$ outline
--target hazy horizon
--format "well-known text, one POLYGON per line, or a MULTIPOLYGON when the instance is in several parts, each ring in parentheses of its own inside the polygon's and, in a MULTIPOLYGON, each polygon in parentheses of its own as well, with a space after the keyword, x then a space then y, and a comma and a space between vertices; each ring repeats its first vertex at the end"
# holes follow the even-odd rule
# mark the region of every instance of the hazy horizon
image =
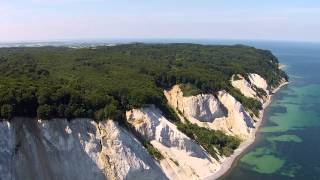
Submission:
POLYGON ((279 40, 257 39, 213 39, 207 38, 209 39, 203 38, 114 38, 106 39, 103 38, 99 39, 66 39, 38 40, 4 41, 0 41, 0 45, 11 44, 41 44, 41 43, 50 45, 51 44, 63 44, 67 45, 72 44, 113 44, 148 43, 184 43, 205 44, 236 44, 257 43, 278 43, 285 44, 289 43, 298 44, 320 44, 320 41, 312 41, 290 40, 279 40))
POLYGON ((313 0, 300 1, 296 0, 285 0, 281 1, 271 0, 267 2, 248 0, 241 1, 231 0, 220 2, 206 0, 199 2, 189 0, 185 1, 180 0, 172 1, 167 0, 157 1, 138 0, 133 3, 127 0, 18 0, 4 1, 0 0, 0 42, 21 42, 40 41, 44 42, 53 41, 99 40, 118 39, 200 39, 233 40, 286 41, 311 42, 320 42, 320 20, 320 2, 313 0))

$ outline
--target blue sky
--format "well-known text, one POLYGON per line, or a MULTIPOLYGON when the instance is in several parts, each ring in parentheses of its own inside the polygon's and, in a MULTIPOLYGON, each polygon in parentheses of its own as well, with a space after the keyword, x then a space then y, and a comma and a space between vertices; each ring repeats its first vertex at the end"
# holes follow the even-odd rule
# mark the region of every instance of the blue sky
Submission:
POLYGON ((195 38, 226 39, 250 39, 302 41, 320 41, 320 0, 270 0, 266 1, 250 0, 147 0, 0 0, 0 41, 63 40, 88 39, 138 38, 195 38))

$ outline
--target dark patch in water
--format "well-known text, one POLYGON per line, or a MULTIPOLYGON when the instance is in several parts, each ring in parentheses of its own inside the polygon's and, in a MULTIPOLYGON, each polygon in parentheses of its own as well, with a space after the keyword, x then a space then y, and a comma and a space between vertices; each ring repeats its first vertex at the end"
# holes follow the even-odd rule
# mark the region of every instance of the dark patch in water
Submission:
POLYGON ((313 103, 311 104, 305 104, 300 106, 299 108, 303 111, 310 111, 318 113, 320 113, 319 111, 320 109, 320 103, 313 103))
POLYGON ((296 105, 301 105, 301 103, 291 102, 285 102, 285 104, 296 105))
POLYGON ((275 107, 271 107, 270 106, 269 113, 271 116, 277 113, 287 113, 287 108, 284 106, 276 106, 275 107))

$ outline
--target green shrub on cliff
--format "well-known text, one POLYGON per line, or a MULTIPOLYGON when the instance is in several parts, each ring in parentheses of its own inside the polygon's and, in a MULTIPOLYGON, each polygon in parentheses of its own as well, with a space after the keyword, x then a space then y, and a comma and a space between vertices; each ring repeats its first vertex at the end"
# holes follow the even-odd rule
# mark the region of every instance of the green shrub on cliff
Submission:
POLYGON ((186 97, 190 96, 194 96, 199 94, 202 93, 201 90, 200 90, 194 85, 189 83, 187 84, 181 84, 180 87, 183 93, 183 96, 187 96, 186 97))
POLYGON ((227 156, 227 157, 231 155, 235 149, 237 149, 240 144, 241 140, 237 138, 232 136, 227 135, 221 131, 211 130, 203 127, 199 127, 199 126, 195 124, 191 124, 191 123, 187 121, 187 123, 177 123, 177 126, 180 131, 184 133, 189 137, 193 139, 199 143, 211 156, 218 160, 218 158, 217 153, 221 156, 227 156))
POLYGON ((143 144, 146 149, 147 149, 148 153, 152 156, 157 160, 159 161, 165 158, 163 156, 150 142, 144 142, 143 144))

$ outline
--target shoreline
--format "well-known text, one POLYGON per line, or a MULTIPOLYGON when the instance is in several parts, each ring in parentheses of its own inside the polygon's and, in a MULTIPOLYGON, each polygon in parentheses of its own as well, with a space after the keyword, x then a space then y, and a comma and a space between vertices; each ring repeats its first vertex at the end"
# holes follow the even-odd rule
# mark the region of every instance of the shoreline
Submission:
POLYGON ((279 69, 284 70, 282 69, 286 68, 286 65, 284 64, 279 64, 279 69))
POLYGON ((232 167, 232 166, 236 161, 239 156, 243 153, 254 143, 256 138, 256 134, 260 127, 263 121, 264 113, 266 108, 271 104, 272 100, 272 98, 276 92, 277 92, 284 86, 290 83, 286 81, 282 83, 278 86, 278 87, 272 90, 272 94, 269 97, 267 101, 263 104, 263 108, 260 112, 260 116, 259 120, 256 124, 256 128, 254 129, 252 135, 253 133, 252 139, 247 140, 240 144, 240 145, 234 152, 231 156, 224 159, 221 165, 221 168, 213 174, 209 176, 204 178, 206 180, 214 180, 219 178, 226 174, 232 167))

